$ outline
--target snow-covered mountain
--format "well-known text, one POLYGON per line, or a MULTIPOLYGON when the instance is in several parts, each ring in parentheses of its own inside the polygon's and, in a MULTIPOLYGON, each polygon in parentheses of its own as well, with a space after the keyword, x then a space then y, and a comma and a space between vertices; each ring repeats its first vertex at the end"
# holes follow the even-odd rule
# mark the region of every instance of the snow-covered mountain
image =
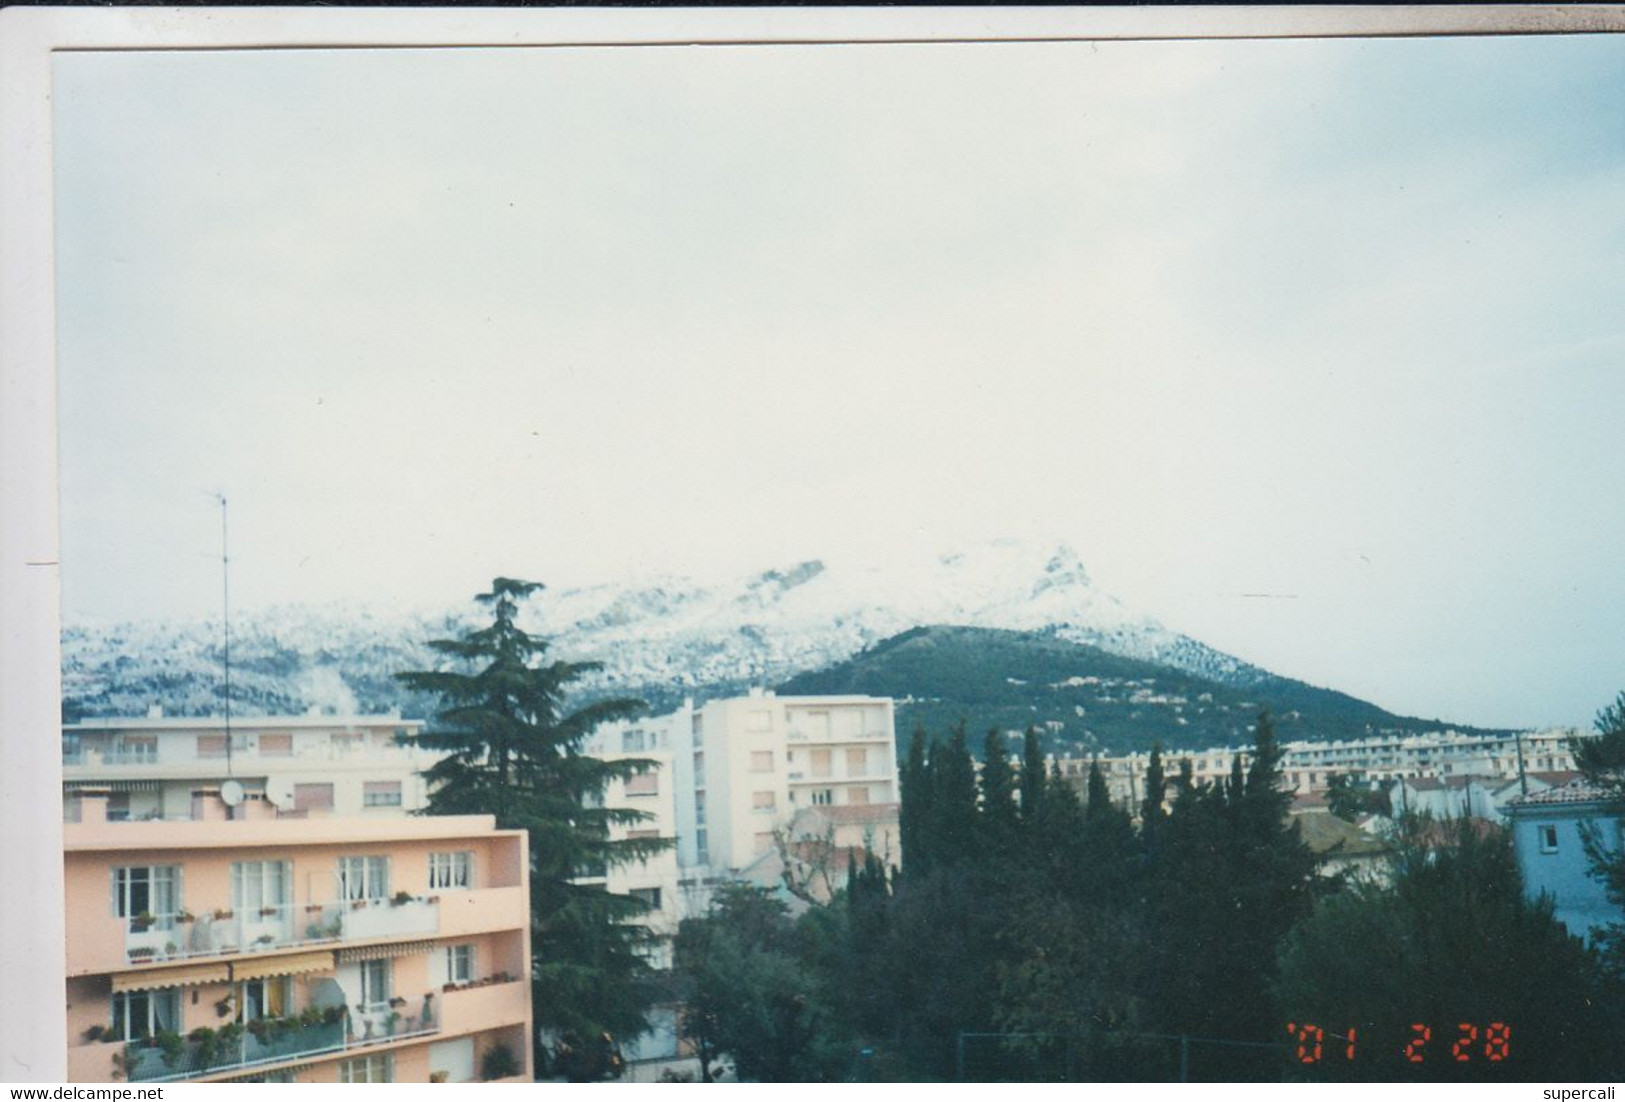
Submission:
MULTIPOLYGON (((799 673, 824 668, 908 628, 945 624, 1042 632, 1238 686, 1252 685, 1270 675, 1134 612, 1094 585, 1077 554, 1066 546, 1000 539, 948 554, 867 565, 827 564, 818 560, 709 583, 669 575, 620 584, 543 590, 526 609, 524 626, 552 640, 556 656, 605 664, 596 686, 665 704, 685 694, 734 691, 748 684, 773 684, 799 673)), ((428 668, 436 659, 422 644, 479 621, 473 606, 438 617, 404 616, 358 606, 320 609, 286 606, 233 619, 233 708, 243 713, 402 707, 411 715, 427 703, 406 697, 389 677, 400 669, 428 668)), ((64 630, 64 694, 76 710, 99 715, 140 713, 156 703, 175 715, 218 711, 221 703, 220 625, 216 622, 149 622, 117 625, 70 624, 64 630)))

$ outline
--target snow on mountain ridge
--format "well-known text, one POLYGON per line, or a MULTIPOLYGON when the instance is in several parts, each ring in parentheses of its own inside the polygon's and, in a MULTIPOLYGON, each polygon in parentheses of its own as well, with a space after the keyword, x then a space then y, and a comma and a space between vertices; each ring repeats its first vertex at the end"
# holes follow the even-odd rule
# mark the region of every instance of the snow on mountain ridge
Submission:
MULTIPOLYGON (((880 563, 829 563, 820 559, 710 582, 665 574, 577 588, 545 588, 525 607, 523 626, 552 640, 554 655, 604 663, 599 685, 658 699, 709 688, 729 692, 831 665, 905 629, 938 624, 1045 632, 1131 657, 1153 659, 1205 676, 1248 683, 1264 673, 1167 628, 1095 587, 1077 553, 1068 545, 1001 539, 938 555, 896 557, 880 563)), ((388 703, 392 672, 437 661, 422 643, 480 621, 475 608, 444 615, 392 614, 348 604, 335 611, 284 606, 237 618, 233 631, 234 679, 252 692, 257 671, 264 708, 343 701, 331 677, 309 671, 331 667, 341 673, 363 707, 388 703)), ((210 707, 206 684, 218 674, 219 625, 204 622, 72 628, 64 633, 65 690, 93 707, 143 710, 149 701, 184 711, 210 707)))

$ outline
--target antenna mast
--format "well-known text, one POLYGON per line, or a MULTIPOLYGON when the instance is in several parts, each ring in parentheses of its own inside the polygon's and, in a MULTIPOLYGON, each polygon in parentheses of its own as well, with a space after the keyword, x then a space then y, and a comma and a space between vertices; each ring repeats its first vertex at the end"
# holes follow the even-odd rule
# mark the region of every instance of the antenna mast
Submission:
POLYGON ((231 684, 229 578, 228 534, 227 521, 227 499, 223 492, 217 495, 221 510, 221 535, 223 640, 224 708, 227 776, 234 776, 232 759, 231 702, 231 684))

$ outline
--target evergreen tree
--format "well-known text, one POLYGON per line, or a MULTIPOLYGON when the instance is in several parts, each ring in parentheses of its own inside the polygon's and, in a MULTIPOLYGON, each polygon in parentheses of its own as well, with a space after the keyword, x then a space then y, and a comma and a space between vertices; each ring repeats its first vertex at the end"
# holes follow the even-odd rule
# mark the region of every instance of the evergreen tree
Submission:
POLYGON ((530 836, 533 1006, 536 1025, 556 1038, 552 1051, 538 1051, 538 1064, 577 1078, 600 1078, 612 1071, 613 1047, 600 1044, 603 1038, 631 1037, 642 1031, 655 991, 643 951, 649 934, 629 921, 647 909, 639 902, 578 881, 584 874, 650 857, 670 843, 662 840, 615 840, 611 829, 647 819, 643 812, 603 808, 602 797, 609 784, 654 767, 652 762, 631 759, 610 763, 580 753, 581 744, 599 724, 634 716, 643 706, 634 699, 606 699, 569 711, 565 702, 571 686, 599 665, 546 660, 548 643, 517 626, 520 603, 542 587, 535 583, 499 577, 477 601, 491 610, 492 624, 454 639, 431 640, 428 646, 460 667, 396 674, 411 689, 435 694, 442 704, 434 729, 419 736, 418 744, 447 753, 424 774, 430 788, 428 815, 493 814, 500 829, 525 829, 530 836))
POLYGON ((937 860, 946 863, 959 863, 970 859, 978 828, 978 795, 974 766, 968 749, 965 725, 962 720, 956 727, 947 746, 938 743, 933 746, 930 764, 933 784, 931 827, 934 835, 927 844, 935 850, 937 860))
POLYGON ((1167 786, 1162 759, 1160 740, 1152 745, 1145 781, 1145 796, 1141 808, 1141 829, 1147 850, 1154 848, 1167 816, 1164 804, 1167 786))
POLYGON ((1021 813, 1024 820, 1032 821, 1039 815, 1045 789, 1047 769, 1039 735, 1034 727, 1029 726, 1025 732, 1023 744, 1023 762, 1019 780, 1021 813))
POLYGON ((927 757, 928 736, 923 728, 916 727, 900 776, 899 839, 904 869, 911 875, 925 873, 931 864, 934 853, 929 827, 934 817, 933 796, 934 784, 927 757))
POLYGON ((1093 819, 1101 817, 1110 810, 1111 804, 1107 784, 1099 766, 1099 761, 1097 757, 1091 761, 1087 779, 1087 795, 1085 805, 1086 818, 1093 819))
POLYGON ((1013 844, 1018 815, 1016 800, 1017 777, 1008 757, 1002 732, 991 728, 985 738, 983 750, 983 766, 980 777, 981 813, 985 835, 990 846, 998 849, 1013 844))

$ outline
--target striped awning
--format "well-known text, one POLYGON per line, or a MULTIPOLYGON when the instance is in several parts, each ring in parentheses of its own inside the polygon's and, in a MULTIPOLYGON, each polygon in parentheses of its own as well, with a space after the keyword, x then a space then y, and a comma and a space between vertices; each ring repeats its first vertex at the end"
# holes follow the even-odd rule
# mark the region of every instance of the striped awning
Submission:
POLYGON ((338 960, 342 963, 394 958, 429 952, 435 947, 435 942, 431 940, 342 949, 338 950, 338 960))
POLYGON ((123 793, 143 791, 160 791, 164 785, 158 780, 139 780, 120 780, 85 782, 70 782, 65 785, 66 790, 75 794, 83 792, 118 792, 123 793))
POLYGON ((190 985, 199 985, 229 982, 228 966, 224 963, 210 963, 174 967, 141 972, 115 974, 112 978, 112 993, 136 990, 151 990, 190 985))
POLYGON ((231 965, 232 977, 236 982, 268 977, 332 971, 335 967, 334 953, 328 951, 279 956, 272 956, 234 961, 231 965))

